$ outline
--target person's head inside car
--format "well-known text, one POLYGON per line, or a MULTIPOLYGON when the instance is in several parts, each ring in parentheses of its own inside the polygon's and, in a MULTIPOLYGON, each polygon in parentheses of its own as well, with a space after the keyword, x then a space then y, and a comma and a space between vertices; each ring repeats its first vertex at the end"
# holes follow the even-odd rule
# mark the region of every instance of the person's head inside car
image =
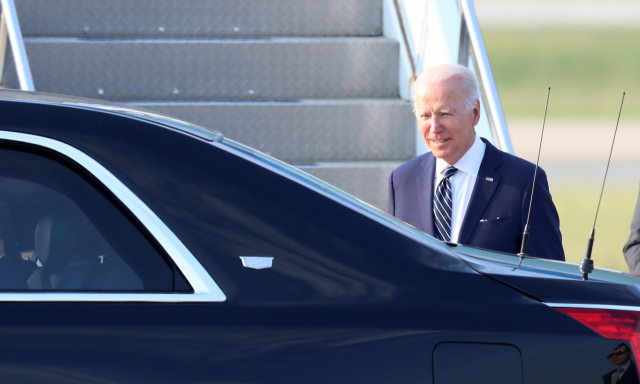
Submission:
POLYGON ((0 200, 0 258, 6 254, 7 250, 6 248, 9 247, 8 241, 10 229, 10 221, 9 207, 1 197, 0 200))

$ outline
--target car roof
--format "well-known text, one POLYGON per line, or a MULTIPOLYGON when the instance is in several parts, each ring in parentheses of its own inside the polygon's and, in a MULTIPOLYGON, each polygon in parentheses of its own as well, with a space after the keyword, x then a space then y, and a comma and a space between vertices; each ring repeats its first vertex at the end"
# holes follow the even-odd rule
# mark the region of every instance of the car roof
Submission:
POLYGON ((222 141, 223 137, 222 133, 159 113, 128 105, 115 103, 103 100, 92 99, 72 96, 52 94, 39 92, 30 92, 17 90, 3 89, 0 92, 0 103, 5 102, 23 102, 33 104, 41 104, 62 106, 65 107, 99 111, 154 123, 161 126, 209 141, 213 141, 217 142, 222 141))

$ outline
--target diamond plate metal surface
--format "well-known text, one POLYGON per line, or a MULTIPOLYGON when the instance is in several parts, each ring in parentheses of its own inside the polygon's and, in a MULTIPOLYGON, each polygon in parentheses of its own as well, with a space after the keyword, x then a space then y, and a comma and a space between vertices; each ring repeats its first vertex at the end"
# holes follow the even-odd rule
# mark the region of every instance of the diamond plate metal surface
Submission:
POLYGON ((226 137, 235 140, 290 163, 301 163, 325 161, 406 160, 415 156, 415 121, 409 103, 401 100, 358 99, 354 100, 308 100, 287 103, 279 102, 251 103, 247 102, 227 103, 130 103, 136 106, 170 115, 221 132, 226 137))
MULTIPOLYGON (((311 163, 300 168, 381 209, 386 211, 388 177, 391 171, 415 153, 415 122, 408 104, 398 98, 399 46, 394 40, 382 38, 382 0, 15 0, 36 87, 40 91, 128 102, 221 131, 226 136, 292 163, 311 163)), ((5 81, 7 86, 17 88, 17 81, 9 51, 5 81)))
MULTIPOLYGON (((390 39, 377 38, 290 38, 259 40, 100 40, 33 38, 24 39, 37 91, 115 100, 258 100, 318 98, 398 98, 398 43, 390 39)), ((9 59, 7 67, 7 86, 17 87, 13 60, 9 59)))
POLYGON ((382 34, 382 0, 179 0, 15 0, 24 36, 122 37, 197 37, 298 36, 373 36, 382 34))
POLYGON ((360 162, 356 163, 325 163, 314 166, 299 166, 300 169, 380 209, 386 212, 388 200, 388 179, 392 170, 402 164, 402 162, 360 162))

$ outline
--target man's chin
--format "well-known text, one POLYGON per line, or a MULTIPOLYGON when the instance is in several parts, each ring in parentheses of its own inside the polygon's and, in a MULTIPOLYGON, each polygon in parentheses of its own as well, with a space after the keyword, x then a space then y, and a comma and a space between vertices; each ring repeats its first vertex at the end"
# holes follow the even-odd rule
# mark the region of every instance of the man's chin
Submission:
POLYGON ((445 150, 434 148, 430 150, 434 156, 434 157, 442 159, 446 158, 448 154, 449 153, 445 150))
POLYGON ((452 144, 451 140, 446 140, 446 141, 439 143, 437 143, 433 141, 429 142, 428 146, 433 153, 439 153, 445 155, 451 150, 451 144, 452 144))

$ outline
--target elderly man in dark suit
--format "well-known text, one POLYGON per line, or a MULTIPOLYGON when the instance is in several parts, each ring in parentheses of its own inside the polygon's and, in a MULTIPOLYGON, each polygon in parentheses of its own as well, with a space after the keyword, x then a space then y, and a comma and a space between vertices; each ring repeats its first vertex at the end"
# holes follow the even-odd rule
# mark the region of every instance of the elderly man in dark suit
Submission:
MULTIPOLYGON (((474 132, 480 117, 480 103, 476 79, 468 68, 457 65, 440 65, 430 69, 418 77, 414 90, 415 102, 414 107, 420 133, 431 152, 417 157, 400 166, 391 173, 389 181, 389 213, 438 239, 513 254, 518 253, 529 210, 529 203, 533 187, 534 165, 526 161, 501 151, 474 132)), ((530 219, 529 255, 549 259, 564 260, 558 214, 551 198, 545 173, 542 169, 538 169, 530 219)))

